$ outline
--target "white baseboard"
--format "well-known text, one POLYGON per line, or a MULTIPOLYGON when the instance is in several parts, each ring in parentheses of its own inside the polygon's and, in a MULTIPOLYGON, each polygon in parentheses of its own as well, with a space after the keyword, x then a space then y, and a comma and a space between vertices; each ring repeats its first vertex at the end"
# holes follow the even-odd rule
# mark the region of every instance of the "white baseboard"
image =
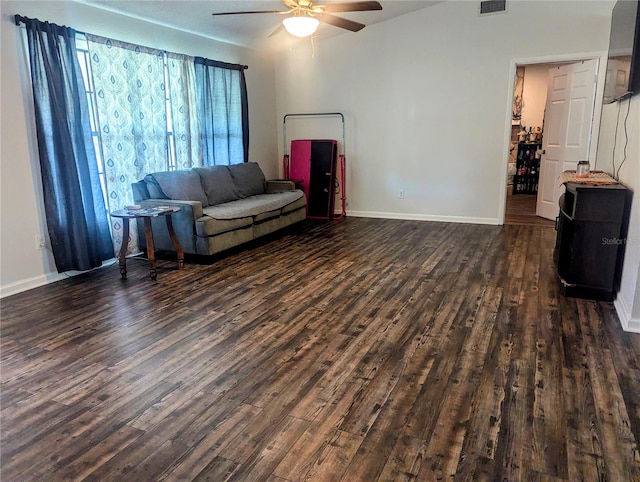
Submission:
POLYGON ((425 215, 421 214, 394 213, 390 212, 381 212, 355 211, 347 210, 347 216, 357 217, 390 219, 405 220, 430 221, 439 222, 459 223, 470 224, 500 225, 499 219, 495 218, 466 217, 456 216, 425 215))
POLYGON ((618 296, 614 301, 614 306, 622 327, 624 331, 629 332, 636 333, 640 333, 640 319, 634 318, 632 316, 631 311, 622 298, 618 296))
MULTIPOLYGON (((63 273, 50 273, 0 286, 0 299, 9 296, 55 282, 87 272, 88 271, 70 271, 63 273)), ((119 261, 115 258, 103 261, 101 266, 93 269, 99 269, 111 266, 119 261)))
POLYGON ((35 277, 15 282, 0 286, 0 298, 2 298, 32 289, 64 279, 68 277, 64 274, 56 273, 48 273, 35 277))

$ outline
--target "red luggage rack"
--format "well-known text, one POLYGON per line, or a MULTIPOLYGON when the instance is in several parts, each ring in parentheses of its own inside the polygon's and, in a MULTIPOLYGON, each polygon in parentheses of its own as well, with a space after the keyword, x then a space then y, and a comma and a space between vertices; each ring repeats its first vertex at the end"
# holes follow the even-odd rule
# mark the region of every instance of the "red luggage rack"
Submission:
MULTIPOLYGON (((307 210, 309 219, 327 220, 342 220, 346 215, 346 181, 345 132, 344 117, 342 113, 304 113, 300 114, 285 114, 283 121, 283 175, 285 179, 295 182, 297 186, 304 191, 309 203, 314 203, 315 195, 318 191, 317 186, 310 186, 309 179, 311 167, 307 166, 301 168, 297 165, 292 171, 305 179, 297 178, 292 174, 291 157, 287 150, 287 139, 286 124, 288 118, 313 117, 339 117, 342 125, 342 141, 340 145, 341 153, 337 156, 338 166, 328 167, 328 172, 322 172, 331 179, 331 185, 329 189, 329 211, 324 215, 317 215, 309 214, 309 204, 307 210), (339 188, 340 192, 341 210, 340 214, 334 214, 334 200, 339 188), (337 167, 339 176, 334 172, 337 167)), ((331 143, 337 144, 337 141, 322 139, 311 139, 309 140, 292 140, 292 152, 296 143, 302 143, 298 146, 303 148, 297 152, 310 152, 312 146, 303 146, 304 143, 326 144, 331 143)), ((310 159, 307 164, 311 163, 310 159)))

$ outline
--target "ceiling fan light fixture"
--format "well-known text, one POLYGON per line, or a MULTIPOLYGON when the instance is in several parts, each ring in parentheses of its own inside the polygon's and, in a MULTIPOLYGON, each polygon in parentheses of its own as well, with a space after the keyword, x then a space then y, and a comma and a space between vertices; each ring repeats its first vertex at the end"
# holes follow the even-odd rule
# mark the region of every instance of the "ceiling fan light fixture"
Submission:
POLYGON ((283 24, 287 32, 297 37, 306 37, 312 35, 316 30, 320 22, 315 18, 307 16, 293 16, 295 17, 284 18, 283 24))

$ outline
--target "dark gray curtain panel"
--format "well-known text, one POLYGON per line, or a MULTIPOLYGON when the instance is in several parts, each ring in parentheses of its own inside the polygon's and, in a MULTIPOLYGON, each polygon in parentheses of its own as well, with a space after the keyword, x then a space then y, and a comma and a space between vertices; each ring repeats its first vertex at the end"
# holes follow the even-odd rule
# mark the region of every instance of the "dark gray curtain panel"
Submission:
POLYGON ((248 102, 244 66, 195 57, 195 63, 196 85, 202 144, 203 162, 204 166, 221 165, 230 165, 248 161, 249 141, 248 102))
POLYGON ((57 271, 86 270, 100 266, 103 261, 114 256, 107 214, 101 189, 94 146, 92 141, 85 90, 76 53, 74 29, 32 19, 22 18, 27 30, 38 145, 47 225, 57 271))

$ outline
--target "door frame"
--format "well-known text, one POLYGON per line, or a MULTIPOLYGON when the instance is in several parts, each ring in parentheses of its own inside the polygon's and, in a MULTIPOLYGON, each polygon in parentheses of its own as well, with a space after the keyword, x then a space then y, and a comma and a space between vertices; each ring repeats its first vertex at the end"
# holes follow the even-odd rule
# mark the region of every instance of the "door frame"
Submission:
POLYGON ((502 174, 499 178, 501 184, 499 185, 500 201, 498 216, 498 224, 504 226, 507 197, 508 166, 512 127, 512 108, 514 95, 516 67, 537 64, 568 62, 577 62, 585 60, 599 59, 596 89, 595 103, 591 127, 591 140, 589 148, 589 158, 593 165, 592 169, 596 169, 596 158, 604 89, 608 52, 601 51, 581 54, 573 54, 511 59, 509 66, 509 84, 508 82, 504 136, 501 164, 502 174))

